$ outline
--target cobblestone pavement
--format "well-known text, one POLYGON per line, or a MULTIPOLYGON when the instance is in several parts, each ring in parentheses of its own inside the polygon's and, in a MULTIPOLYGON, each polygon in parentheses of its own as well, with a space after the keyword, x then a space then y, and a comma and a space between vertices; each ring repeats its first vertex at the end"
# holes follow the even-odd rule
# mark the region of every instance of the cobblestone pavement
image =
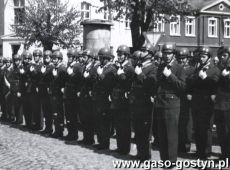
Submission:
MULTIPOLYGON (((113 160, 125 160, 130 159, 130 156, 121 156, 117 154, 113 153, 109 151, 97 151, 92 147, 88 147, 81 145, 79 145, 75 142, 70 142, 68 143, 64 141, 59 139, 55 139, 39 135, 38 133, 31 132, 24 129, 20 126, 6 124, 4 123, 0 123, 0 170, 56 170, 108 170, 115 169, 113 165, 113 160)), ((159 160, 159 152, 155 150, 152 150, 152 159, 159 160)), ((213 146, 214 155, 220 153, 220 148, 216 146, 213 146)), ((116 143, 114 139, 111 139, 111 145, 110 149, 116 149, 116 143)), ((135 145, 132 144, 132 149, 130 155, 136 155, 135 145)), ((80 140, 82 137, 82 133, 80 133, 80 140)), ((193 144, 193 150, 195 149, 193 144)), ((179 158, 180 160, 183 158, 179 158)))

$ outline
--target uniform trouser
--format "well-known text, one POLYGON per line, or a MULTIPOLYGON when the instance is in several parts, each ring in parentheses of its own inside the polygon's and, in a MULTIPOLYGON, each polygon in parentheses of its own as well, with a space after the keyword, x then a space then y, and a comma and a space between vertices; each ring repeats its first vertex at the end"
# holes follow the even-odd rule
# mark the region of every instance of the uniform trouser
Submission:
POLYGON ((179 107, 177 108, 157 108, 156 110, 157 114, 158 126, 159 148, 161 160, 165 161, 168 160, 172 162, 174 162, 177 160, 178 144, 178 129, 179 119, 180 109, 179 107))
POLYGON ((21 97, 17 97, 17 95, 16 94, 8 93, 6 96, 7 109, 7 113, 9 114, 11 120, 15 120, 16 117, 16 122, 21 123, 22 123, 23 119, 21 111, 22 102, 22 98, 21 97), (12 112, 12 108, 14 108, 14 115, 12 112))
POLYGON ((7 119, 8 117, 6 107, 6 101, 5 94, 2 92, 0 92, 0 102, 2 114, 1 118, 3 119, 7 119))
POLYGON ((52 131, 52 112, 51 105, 50 96, 48 95, 44 96, 40 96, 40 103, 44 118, 45 118, 45 129, 49 131, 49 130, 52 131))
POLYGON ((208 143, 208 137, 210 132, 208 131, 210 128, 210 124, 211 118, 213 113, 212 108, 200 108, 194 107, 196 108, 192 108, 193 123, 195 135, 195 139, 197 151, 198 156, 203 159, 206 158, 206 151, 205 151, 207 147, 208 143))
POLYGON ((77 98, 68 98, 70 99, 65 99, 64 101, 65 107, 65 111, 66 121, 67 125, 68 135, 78 136, 78 132, 79 116, 79 99, 77 98))
POLYGON ((32 112, 30 104, 31 106, 30 95, 31 94, 26 93, 22 95, 23 100, 22 98, 23 112, 25 120, 25 125, 30 128, 32 128, 32 112))
POLYGON ((215 120, 217 128, 217 133, 218 135, 221 148, 222 156, 224 158, 230 158, 230 110, 226 111, 216 110, 215 113, 215 120))
POLYGON ((137 147, 137 156, 142 160, 147 160, 151 158, 151 152, 150 143, 151 135, 151 131, 152 125, 151 127, 152 121, 152 107, 151 105, 137 106, 133 106, 135 105, 131 106, 131 107, 133 115, 133 121, 135 136, 135 140, 137 147))
POLYGON ((95 124, 95 120, 94 115, 95 117, 93 110, 93 105, 91 97, 88 96, 83 98, 80 101, 80 113, 79 111, 80 121, 82 126, 83 134, 83 140, 86 142, 90 143, 94 143, 94 136, 95 124))
POLYGON ((179 151, 181 151, 186 152, 186 148, 190 148, 190 147, 192 140, 192 117, 191 108, 189 102, 188 102, 184 101, 186 102, 181 102, 180 112, 179 119, 179 146, 179 151))
POLYGON ((30 105, 30 109, 32 112, 32 124, 34 128, 42 129, 43 128, 42 115, 40 104, 40 102, 38 94, 37 93, 35 94, 31 94, 29 97, 30 105))
POLYGON ((97 105, 96 107, 96 114, 95 112, 96 120, 96 130, 98 143, 102 146, 106 148, 108 148, 110 144, 110 137, 111 121, 111 114, 109 110, 110 109, 106 109, 106 111, 101 111, 97 109, 97 105))
POLYGON ((60 133, 62 134, 64 130, 64 112, 63 103, 63 99, 61 95, 52 95, 51 98, 52 114, 52 118, 54 123, 55 129, 55 133, 60 133))
POLYGON ((125 108, 121 109, 113 109, 112 112, 114 123, 116 131, 117 147, 120 152, 125 153, 129 153, 130 149, 131 137, 131 121, 129 109, 125 108))
POLYGON ((157 108, 153 107, 153 117, 152 130, 152 134, 154 138, 154 143, 158 145, 159 141, 158 137, 158 133, 157 120, 157 114, 156 109, 157 108))

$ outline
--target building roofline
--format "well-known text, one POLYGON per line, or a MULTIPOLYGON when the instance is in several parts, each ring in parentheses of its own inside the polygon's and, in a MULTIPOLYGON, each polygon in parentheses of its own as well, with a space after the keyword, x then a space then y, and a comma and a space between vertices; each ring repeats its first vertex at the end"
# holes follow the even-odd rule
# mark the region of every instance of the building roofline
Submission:
POLYGON ((207 5, 202 8, 201 8, 200 12, 203 13, 205 13, 205 9, 206 10, 212 7, 213 6, 214 6, 222 2, 226 3, 229 7, 230 6, 230 2, 227 0, 218 0, 216 1, 215 1, 207 5))

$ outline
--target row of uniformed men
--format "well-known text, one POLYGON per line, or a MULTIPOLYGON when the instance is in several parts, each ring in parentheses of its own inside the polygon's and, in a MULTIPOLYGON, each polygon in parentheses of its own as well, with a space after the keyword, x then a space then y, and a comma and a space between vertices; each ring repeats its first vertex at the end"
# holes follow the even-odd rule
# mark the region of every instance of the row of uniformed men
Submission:
POLYGON ((186 59, 189 55, 188 49, 181 49, 177 54, 175 44, 164 44, 162 48, 162 57, 161 58, 153 47, 149 43, 131 55, 128 47, 122 44, 117 50, 118 60, 114 63, 110 48, 101 48, 97 56, 92 49, 87 49, 81 54, 75 49, 69 49, 67 54, 68 58, 67 66, 62 63, 63 57, 61 52, 44 51, 42 64, 41 62, 42 52, 38 50, 33 51, 34 62, 32 62, 32 55, 26 51, 20 56, 13 55, 13 64, 12 68, 8 59, 1 68, 1 80, 9 89, 8 93, 1 92, 1 97, 3 114, 2 118, 12 120, 16 123, 22 124, 22 113, 24 114, 26 127, 36 130, 42 130, 41 113, 41 108, 45 119, 45 130, 41 132, 50 134, 54 137, 62 137, 65 119, 68 131, 67 140, 77 140, 79 120, 81 122, 84 138, 81 143, 88 144, 94 144, 94 131, 97 135, 98 145, 95 146, 99 149, 109 149, 110 129, 112 117, 115 125, 117 138, 117 153, 126 154, 130 152, 131 116, 134 129, 138 153, 137 158, 141 160, 149 159, 151 155, 149 144, 152 125, 152 115, 154 109, 154 130, 158 129, 155 137, 158 137, 161 159, 165 160, 176 161, 178 149, 178 123, 180 132, 180 150, 186 150, 185 132, 189 111, 189 105, 191 104, 197 150, 198 156, 202 159, 206 158, 205 147, 207 143, 207 134, 214 103, 219 113, 217 127, 221 141, 222 152, 225 157, 229 155, 229 132, 225 129, 229 129, 229 123, 222 120, 227 120, 229 94, 229 74, 228 63, 229 53, 228 48, 224 47, 219 50, 221 58, 218 66, 211 63, 210 49, 205 47, 198 49, 196 55, 199 59, 189 64, 186 59), (12 105, 14 109, 15 114, 12 114, 12 105), (19 111, 22 104, 23 112, 19 111), (54 123, 55 129, 51 128, 54 123))

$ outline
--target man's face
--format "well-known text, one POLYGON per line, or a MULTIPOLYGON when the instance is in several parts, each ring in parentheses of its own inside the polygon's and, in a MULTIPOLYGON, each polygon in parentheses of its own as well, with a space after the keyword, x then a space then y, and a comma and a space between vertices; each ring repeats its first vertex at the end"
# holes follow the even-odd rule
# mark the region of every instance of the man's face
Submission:
POLYGON ((51 58, 50 55, 44 55, 44 61, 43 59, 44 64, 49 64, 51 62, 51 58))
POLYGON ((171 62, 174 56, 174 53, 170 52, 163 52, 163 56, 162 56, 164 61, 167 63, 171 62))
POLYGON ((87 55, 83 55, 79 58, 79 62, 83 64, 87 62, 89 58, 87 55))
POLYGON ((9 68, 11 66, 11 62, 6 61, 8 62, 5 63, 7 68, 9 68))
POLYGON ((100 57, 100 62, 102 66, 103 64, 103 66, 107 64, 109 61, 109 59, 108 58, 100 57))
POLYGON ((209 58, 208 55, 203 54, 202 56, 201 54, 200 63, 202 64, 206 64, 207 63, 209 58))
POLYGON ((222 54, 220 58, 221 63, 226 63, 227 62, 229 57, 229 53, 226 53, 226 52, 222 54))
POLYGON ((69 54, 68 56, 67 54, 68 58, 68 63, 72 63, 74 60, 74 56, 73 56, 69 54))
POLYGON ((34 62, 37 63, 40 61, 41 55, 37 54, 32 55, 34 56, 34 62))
POLYGON ((20 61, 21 60, 18 59, 14 60, 14 62, 15 66, 19 66, 20 65, 20 61))
POLYGON ((179 58, 178 61, 179 64, 183 65, 187 64, 187 58, 185 57, 183 58, 179 58))
POLYGON ((58 65, 59 61, 60 60, 56 57, 55 56, 52 60, 52 61, 54 65, 58 65))
POLYGON ((30 64, 32 62, 32 58, 28 56, 25 56, 23 60, 24 64, 30 64))
POLYGON ((123 63, 125 61, 126 57, 124 53, 118 52, 117 53, 118 61, 119 63, 123 63))

